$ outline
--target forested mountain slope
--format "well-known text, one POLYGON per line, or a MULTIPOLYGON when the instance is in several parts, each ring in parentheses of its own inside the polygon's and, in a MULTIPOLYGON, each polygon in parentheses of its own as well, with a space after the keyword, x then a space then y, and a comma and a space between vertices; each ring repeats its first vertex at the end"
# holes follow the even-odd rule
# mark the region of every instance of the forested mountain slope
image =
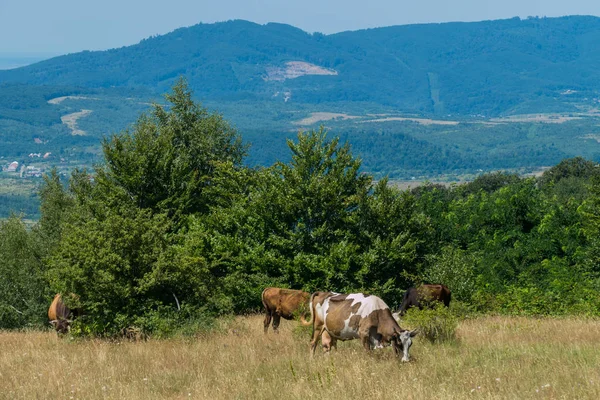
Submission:
POLYGON ((393 107, 402 111, 429 114, 497 115, 533 111, 555 111, 576 110, 576 105, 592 106, 600 88, 600 19, 595 17, 572 16, 559 18, 514 19, 478 22, 411 25, 362 30, 328 35, 307 33, 291 26, 272 23, 262 25, 240 20, 211 24, 200 24, 143 40, 135 45, 104 51, 84 52, 66 55, 14 70, 0 71, 0 83, 16 83, 77 86, 98 88, 115 87, 145 87, 160 93, 166 91, 180 75, 185 75, 196 95, 203 100, 266 100, 297 103, 370 102, 393 107))

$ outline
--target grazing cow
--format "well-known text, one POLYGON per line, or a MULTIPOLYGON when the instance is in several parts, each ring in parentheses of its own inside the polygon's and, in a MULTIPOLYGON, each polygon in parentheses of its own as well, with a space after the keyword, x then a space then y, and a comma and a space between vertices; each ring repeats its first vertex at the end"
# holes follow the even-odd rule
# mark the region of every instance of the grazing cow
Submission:
POLYGON ((55 329, 59 334, 67 334, 70 330, 70 324, 72 323, 72 319, 80 314, 79 310, 72 310, 66 306, 62 300, 61 293, 56 294, 49 308, 48 312, 48 316, 50 323, 55 329))
POLYGON ((393 317, 389 307, 379 297, 360 293, 352 294, 340 294, 328 292, 315 292, 311 297, 310 303, 311 321, 302 321, 304 326, 312 323, 313 329, 311 344, 311 354, 314 355, 319 339, 323 342, 324 351, 329 352, 332 347, 336 347, 336 340, 345 340, 360 339, 365 349, 369 351, 373 348, 380 348, 391 345, 398 357, 402 352, 402 361, 409 361, 409 350, 412 344, 412 338, 417 334, 416 330, 410 331, 402 329, 393 317))
POLYGON ((307 307, 310 294, 299 290, 286 289, 269 287, 262 292, 262 301, 265 309, 264 332, 267 333, 272 318, 273 320, 273 330, 277 334, 281 316, 282 318, 290 320, 294 318, 294 313, 303 306, 307 307))
POLYGON ((449 306, 451 299, 451 292, 447 286, 438 284, 434 285, 425 284, 420 286, 417 288, 412 287, 407 290, 404 296, 397 314, 401 316, 405 314, 408 308, 415 307, 422 309, 426 306, 433 306, 435 301, 443 303, 447 308, 449 306))

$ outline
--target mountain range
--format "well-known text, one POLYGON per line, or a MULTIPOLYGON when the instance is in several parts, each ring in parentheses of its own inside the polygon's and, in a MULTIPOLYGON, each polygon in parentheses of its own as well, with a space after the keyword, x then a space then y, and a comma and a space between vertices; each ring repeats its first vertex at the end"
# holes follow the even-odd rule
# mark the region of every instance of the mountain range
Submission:
POLYGON ((457 23, 406 25, 329 34, 308 33, 288 25, 273 23, 263 25, 239 20, 210 24, 200 24, 145 39, 134 45, 103 51, 88 51, 63 55, 15 69, 0 70, 0 168, 0 219, 16 209, 35 219, 38 214, 36 192, 40 174, 56 166, 65 177, 75 168, 90 168, 102 161, 101 138, 128 129, 154 103, 165 103, 162 95, 184 76, 196 99, 211 111, 219 112, 240 132, 244 141, 251 144, 246 163, 251 166, 267 166, 291 159, 286 139, 294 139, 299 130, 317 129, 323 124, 331 135, 351 144, 353 154, 362 159, 362 170, 380 178, 386 175, 397 181, 437 180, 446 182, 472 179, 484 172, 500 170, 532 174, 576 155, 600 162, 600 17, 571 16, 558 18, 536 18, 457 23))
POLYGON ((528 112, 575 111, 584 106, 592 106, 600 90, 600 18, 581 16, 514 19, 465 23, 448 23, 396 26, 330 34, 308 33, 288 25, 270 23, 265 25, 239 20, 181 28, 167 34, 148 38, 135 45, 104 51, 86 51, 57 57, 21 68, 0 72, 0 84, 63 85, 91 88, 131 87, 147 89, 159 93, 168 90, 179 76, 185 76, 198 97, 208 101, 238 101, 243 100, 318 104, 342 102, 365 102, 392 108, 398 111, 429 115, 496 116, 528 112))

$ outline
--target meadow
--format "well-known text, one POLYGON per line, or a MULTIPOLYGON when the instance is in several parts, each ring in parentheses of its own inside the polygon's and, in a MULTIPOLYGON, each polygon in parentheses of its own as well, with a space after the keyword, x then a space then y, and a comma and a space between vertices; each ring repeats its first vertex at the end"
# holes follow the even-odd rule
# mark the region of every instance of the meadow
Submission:
POLYGON ((411 347, 411 363, 399 363, 389 347, 367 355, 357 341, 340 343, 337 351, 328 356, 319 353, 311 360, 308 349, 309 333, 296 322, 282 321, 280 334, 263 333, 262 316, 254 315, 222 321, 218 331, 200 334, 195 338, 122 342, 60 338, 52 331, 0 332, 0 399, 189 399, 216 399, 317 398, 340 399, 355 398, 450 399, 475 398, 494 399, 561 398, 580 399, 600 397, 600 320, 571 318, 482 317, 463 321, 459 325, 456 343, 431 345, 420 337, 411 347))

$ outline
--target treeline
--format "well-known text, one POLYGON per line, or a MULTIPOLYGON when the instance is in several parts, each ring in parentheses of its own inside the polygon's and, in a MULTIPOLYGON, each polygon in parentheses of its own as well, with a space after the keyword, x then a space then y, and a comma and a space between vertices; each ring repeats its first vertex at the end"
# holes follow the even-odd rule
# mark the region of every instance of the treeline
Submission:
POLYGON ((580 158, 566 159, 536 179, 501 173, 483 175, 469 184, 450 187, 427 185, 408 190, 397 190, 384 179, 377 182, 361 171, 361 161, 352 155, 349 145, 328 137, 323 130, 300 133, 295 141, 288 141, 292 160, 263 168, 244 167, 247 150, 238 133, 225 120, 194 103, 186 84, 180 81, 166 97, 171 107, 155 106, 150 114, 142 116, 131 130, 103 140, 104 164, 96 167, 93 179, 85 170, 74 172, 66 190, 57 173, 48 175, 40 191, 41 221, 29 231, 16 216, 0 225, 0 323, 3 329, 45 324, 45 310, 55 292, 77 294, 66 297, 71 306, 84 308, 86 315, 75 324, 75 332, 100 336, 117 334, 131 325, 158 336, 194 328, 217 315, 249 312, 260 308, 260 292, 268 285, 314 290, 361 291, 375 294, 396 305, 407 287, 422 282, 444 283, 452 289, 454 299, 474 311, 536 315, 575 314, 598 314, 600 303, 600 174, 598 164, 580 158))
POLYGON ((37 194, 31 194, 33 195, 15 194, 0 194, 0 219, 8 218, 12 214, 22 214, 24 218, 36 220, 39 219, 39 200, 37 194))

